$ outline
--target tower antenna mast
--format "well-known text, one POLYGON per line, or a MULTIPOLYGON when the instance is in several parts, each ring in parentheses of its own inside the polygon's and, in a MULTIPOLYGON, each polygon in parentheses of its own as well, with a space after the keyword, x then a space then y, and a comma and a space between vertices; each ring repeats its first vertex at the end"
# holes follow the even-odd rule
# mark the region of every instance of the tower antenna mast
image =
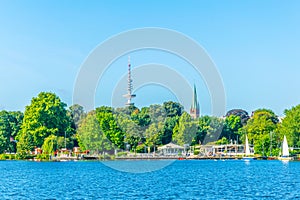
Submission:
POLYGON ((137 96, 134 94, 132 94, 133 87, 132 82, 131 74, 131 70, 130 55, 128 58, 128 75, 127 84, 128 82, 127 89, 127 94, 126 94, 122 96, 124 97, 127 99, 127 103, 124 105, 129 106, 131 106, 135 104, 131 102, 131 99, 137 96))

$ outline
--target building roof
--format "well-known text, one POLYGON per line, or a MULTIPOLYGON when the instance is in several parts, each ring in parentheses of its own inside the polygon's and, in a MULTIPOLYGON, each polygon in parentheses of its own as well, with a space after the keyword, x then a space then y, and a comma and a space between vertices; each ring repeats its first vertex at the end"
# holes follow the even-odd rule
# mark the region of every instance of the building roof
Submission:
POLYGON ((169 149, 184 149, 184 147, 178 145, 171 142, 170 143, 160 147, 158 147, 158 150, 169 149))

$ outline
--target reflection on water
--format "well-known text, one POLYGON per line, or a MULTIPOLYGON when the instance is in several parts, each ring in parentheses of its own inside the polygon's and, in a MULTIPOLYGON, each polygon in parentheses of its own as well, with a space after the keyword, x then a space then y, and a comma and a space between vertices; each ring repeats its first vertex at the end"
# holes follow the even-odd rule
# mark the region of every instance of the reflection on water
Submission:
POLYGON ((284 165, 288 165, 290 161, 288 160, 281 160, 281 161, 284 165))
POLYGON ((246 165, 250 165, 250 160, 244 160, 244 161, 246 165))
POLYGON ((144 173, 151 172, 162 169, 163 168, 171 164, 177 160, 136 160, 138 161, 133 160, 129 160, 127 161, 102 161, 103 164, 113 169, 124 172, 133 173, 144 173))

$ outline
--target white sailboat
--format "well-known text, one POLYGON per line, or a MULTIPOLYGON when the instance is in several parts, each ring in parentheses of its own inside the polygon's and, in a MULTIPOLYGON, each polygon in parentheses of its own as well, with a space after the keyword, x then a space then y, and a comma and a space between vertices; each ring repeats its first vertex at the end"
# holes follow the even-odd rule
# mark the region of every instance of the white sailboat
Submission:
POLYGON ((250 148, 247 135, 245 137, 245 156, 243 158, 244 162, 245 161, 255 160, 256 158, 252 156, 254 154, 251 154, 250 149, 250 148))
POLYGON ((289 154, 289 149, 287 140, 285 134, 284 137, 282 145, 282 155, 279 157, 278 158, 279 160, 283 160, 287 161, 289 160, 293 160, 293 157, 290 157, 289 154))

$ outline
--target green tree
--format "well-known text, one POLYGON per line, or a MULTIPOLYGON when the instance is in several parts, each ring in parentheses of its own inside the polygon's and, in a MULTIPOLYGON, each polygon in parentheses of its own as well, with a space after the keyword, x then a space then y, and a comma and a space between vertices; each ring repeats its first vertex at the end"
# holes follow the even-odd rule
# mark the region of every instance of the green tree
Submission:
POLYGON ((139 125, 139 126, 144 127, 148 126, 150 124, 151 120, 149 113, 149 108, 147 107, 143 107, 141 110, 137 109, 132 112, 131 115, 131 119, 139 125))
POLYGON ((1 153, 5 152, 3 151, 16 152, 16 142, 15 138, 19 132, 22 124, 23 117, 23 113, 21 112, 15 112, 1 111, 0 114, 0 153, 1 153))
POLYGON ((239 116, 242 124, 243 126, 247 124, 247 122, 250 118, 248 114, 249 113, 244 110, 240 109, 233 109, 231 110, 226 113, 226 117, 228 117, 232 115, 237 116, 239 116))
POLYGON ((46 137, 42 146, 43 154, 53 154, 57 149, 57 136, 53 135, 49 135, 47 138, 46 137))
MULTIPOLYGON (((163 105, 154 104, 149 106, 149 115, 151 120, 151 124, 156 124, 152 126, 156 126, 159 124, 163 123, 164 125, 162 130, 160 131, 162 132, 161 139, 161 143, 163 144, 167 144, 171 142, 172 140, 172 138, 173 130, 179 119, 179 115, 175 115, 171 117, 169 116, 168 118, 167 113, 165 108, 166 104, 165 102, 165 106, 163 105)), ((175 113, 177 112, 176 110, 175 113)))
POLYGON ((291 108, 284 111, 285 115, 284 119, 283 119, 281 124, 279 127, 279 131, 281 134, 281 139, 282 141, 283 135, 286 135, 288 142, 290 146, 295 146, 300 147, 300 105, 298 105, 296 106, 291 108))
POLYGON ((138 112, 139 110, 136 106, 132 105, 128 106, 119 108, 117 108, 114 110, 112 111, 116 114, 119 114, 120 113, 130 116, 132 113, 137 111, 138 112))
POLYGON ((0 153, 3 153, 6 149, 7 151, 8 142, 7 141, 7 137, 6 139, 5 135, 1 134, 0 137, 0 153))
POLYGON ((209 127, 207 131, 207 133, 205 137, 203 142, 204 144, 207 143, 212 142, 218 140, 219 137, 222 131, 224 124, 224 120, 220 118, 216 117, 210 117, 209 121, 209 127))
POLYGON ((194 144, 203 143, 201 144, 206 144, 208 143, 217 141, 220 135, 223 128, 224 122, 224 120, 216 117, 210 116, 203 116, 199 118, 198 123, 198 129, 197 134, 194 140, 194 144))
POLYGON ((57 149, 67 148, 68 149, 72 149, 74 146, 74 139, 73 137, 69 138, 66 138, 61 136, 57 136, 57 149))
POLYGON ((163 122, 159 122, 157 123, 152 123, 148 128, 146 131, 145 136, 146 134, 146 140, 145 144, 150 148, 152 149, 156 147, 155 146, 161 145, 162 143, 163 132, 164 124, 163 122))
POLYGON ((114 112, 113 108, 105 106, 101 106, 103 107, 96 108, 96 115, 100 125, 101 130, 113 145, 118 148, 124 148, 124 137, 125 135, 121 128, 118 125, 116 115, 112 112, 114 112))
POLYGON ((45 92, 41 92, 38 96, 33 98, 30 105, 25 108, 24 118, 22 126, 22 130, 18 136, 19 140, 17 147, 18 147, 18 151, 29 151, 35 147, 41 147, 44 142, 44 139, 50 135, 61 136, 65 136, 70 137, 74 133, 71 127, 71 123, 70 119, 67 115, 66 104, 61 101, 58 96, 53 93, 45 92))
POLYGON ((164 122, 166 120, 167 116, 167 114, 164 106, 156 104, 152 104, 154 105, 150 105, 149 110, 149 116, 152 124, 153 123, 164 122))
POLYGON ((164 101, 163 106, 165 109, 166 114, 168 117, 181 116, 183 112, 184 111, 183 106, 176 102, 168 101, 169 102, 165 102, 164 101))
POLYGON ((216 144, 219 145, 224 145, 229 143, 229 141, 226 137, 222 137, 220 140, 216 141, 215 145, 216 144))
POLYGON ((225 119, 224 125, 221 136, 220 138, 224 137, 228 139, 229 141, 232 140, 237 140, 239 136, 239 129, 243 127, 240 116, 232 115, 228 116, 225 119))
POLYGON ((142 127, 138 125, 135 121, 133 121, 130 115, 127 115, 123 113, 118 113, 116 115, 118 126, 124 133, 124 146, 125 148, 125 143, 130 145, 130 146, 132 150, 136 150, 136 148, 140 143, 144 142, 143 139, 143 133, 145 129, 145 127, 142 127))
POLYGON ((86 115, 86 114, 83 107, 81 105, 75 104, 71 106, 70 106, 68 111, 70 118, 71 116, 72 122, 74 125, 75 129, 77 129, 80 122, 86 115))
POLYGON ((176 143, 180 145, 189 144, 191 144, 193 139, 196 137, 197 129, 197 123, 191 119, 191 116, 187 113, 185 112, 180 116, 179 121, 176 125, 173 130, 173 133, 172 140, 176 143))
POLYGON ((167 117, 165 120, 163 129, 162 133, 163 131, 162 140, 162 144, 167 144, 171 142, 172 141, 172 137, 174 128, 178 122, 179 120, 179 116, 176 116, 172 117, 167 117))
POLYGON ((49 135, 50 136, 46 137, 42 146, 43 154, 53 154, 56 150, 64 148, 72 148, 73 146, 72 140, 68 139, 70 138, 65 138, 61 136, 49 135))
MULTIPOLYGON (((242 141, 246 140, 245 139, 245 134, 247 134, 249 143, 254 145, 255 152, 259 154, 264 155, 268 152, 269 152, 270 144, 269 140, 271 131, 272 132, 274 132, 277 127, 278 119, 274 112, 270 110, 266 109, 259 109, 255 111, 254 110, 252 117, 248 121, 246 126, 245 126, 241 129, 242 135, 242 141), (265 139, 268 138, 268 140, 265 139)), ((277 138, 275 134, 273 134, 273 138, 277 138)))
POLYGON ((90 111, 84 119, 82 119, 77 130, 77 137, 79 144, 80 148, 81 148, 85 150, 90 150, 97 153, 104 152, 112 149, 111 144, 111 143, 107 138, 103 132, 101 130, 99 122, 97 119, 95 111, 90 111))

